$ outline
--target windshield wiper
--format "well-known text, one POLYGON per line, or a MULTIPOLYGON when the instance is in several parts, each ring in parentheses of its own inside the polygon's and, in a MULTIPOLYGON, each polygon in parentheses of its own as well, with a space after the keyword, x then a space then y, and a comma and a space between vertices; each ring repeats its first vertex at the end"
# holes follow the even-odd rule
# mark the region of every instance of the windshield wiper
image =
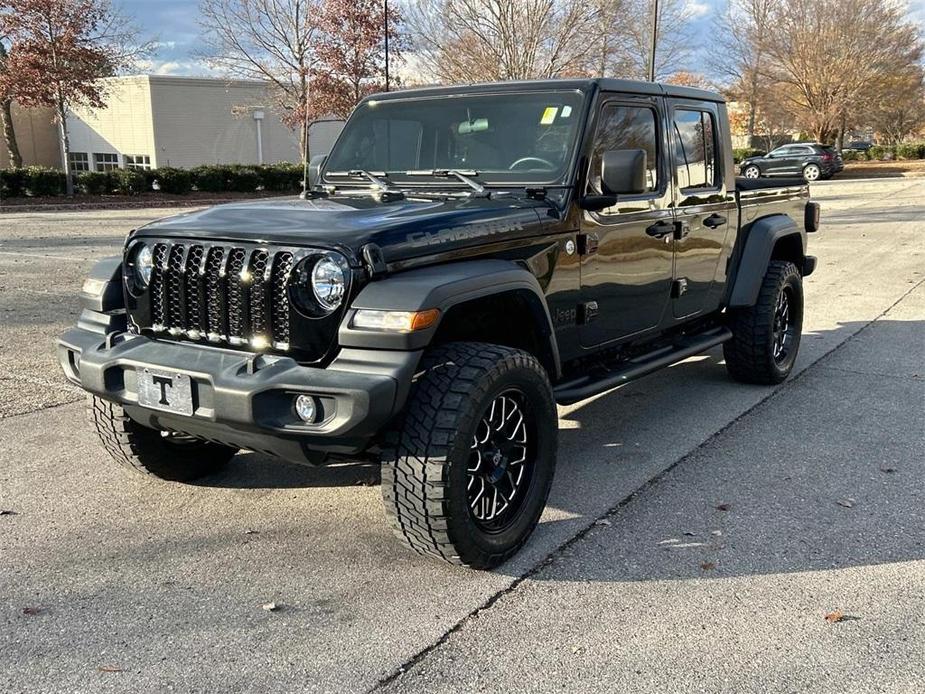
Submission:
POLYGON ((379 194, 382 201, 398 199, 405 197, 403 191, 393 186, 387 178, 378 176, 367 170, 358 169, 356 170, 329 172, 324 172, 327 177, 361 177, 365 178, 372 184, 371 188, 379 194))
POLYGON ((429 176, 441 178, 454 178, 467 185, 474 190, 470 197, 480 197, 489 198, 492 194, 483 184, 473 177, 478 176, 478 172, 474 171, 462 171, 454 169, 435 169, 431 170, 415 170, 403 172, 408 176, 429 176))

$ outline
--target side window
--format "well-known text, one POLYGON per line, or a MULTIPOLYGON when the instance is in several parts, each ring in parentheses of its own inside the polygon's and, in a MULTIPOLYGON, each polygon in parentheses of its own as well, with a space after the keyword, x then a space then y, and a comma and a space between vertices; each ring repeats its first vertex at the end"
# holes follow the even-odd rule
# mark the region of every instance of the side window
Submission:
POLYGON ((611 104, 604 107, 596 135, 590 163, 589 186, 597 194, 602 193, 600 177, 603 152, 622 149, 644 149, 647 157, 647 192, 657 191, 659 187, 658 173, 656 113, 653 109, 645 106, 634 106, 611 104))
POLYGON ((719 184, 717 173, 716 162, 715 131, 712 114, 706 111, 682 109, 677 109, 674 114, 675 142, 675 161, 677 168, 677 181, 680 189, 713 188, 719 184))

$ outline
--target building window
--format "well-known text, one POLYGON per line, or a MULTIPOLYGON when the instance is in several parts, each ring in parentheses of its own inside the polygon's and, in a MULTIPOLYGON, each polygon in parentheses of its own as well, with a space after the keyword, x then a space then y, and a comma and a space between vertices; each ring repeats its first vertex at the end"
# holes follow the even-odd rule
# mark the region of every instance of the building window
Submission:
POLYGON ((111 171, 119 168, 119 155, 110 153, 93 153, 94 163, 94 167, 96 171, 111 171))
POLYGON ((150 156, 146 155, 124 155, 124 164, 126 169, 147 170, 151 169, 150 156))
POLYGON ((70 170, 73 172, 89 171, 90 169, 88 153, 82 152, 69 152, 68 159, 70 170))

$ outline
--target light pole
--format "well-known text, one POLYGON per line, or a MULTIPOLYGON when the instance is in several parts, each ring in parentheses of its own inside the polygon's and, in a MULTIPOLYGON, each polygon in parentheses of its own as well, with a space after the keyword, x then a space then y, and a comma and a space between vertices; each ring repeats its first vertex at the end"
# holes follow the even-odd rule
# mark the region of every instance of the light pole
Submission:
POLYGON ((389 64, 389 7, 388 0, 384 0, 384 39, 385 61, 385 91, 388 92, 390 87, 389 64))
POLYGON ((653 8, 651 22, 651 40, 649 61, 648 70, 648 80, 655 83, 655 75, 656 71, 655 67, 658 26, 658 0, 653 0, 653 8))

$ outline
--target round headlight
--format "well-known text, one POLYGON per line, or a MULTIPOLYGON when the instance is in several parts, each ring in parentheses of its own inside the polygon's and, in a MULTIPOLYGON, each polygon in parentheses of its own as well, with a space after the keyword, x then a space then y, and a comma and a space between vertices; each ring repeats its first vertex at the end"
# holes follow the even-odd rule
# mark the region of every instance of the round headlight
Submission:
POLYGON ((140 287, 147 287, 151 278, 153 266, 153 257, 151 248, 147 245, 141 243, 134 254, 133 264, 135 279, 140 287))
POLYGON ((314 295, 319 305, 326 311, 332 311, 339 307, 345 295, 347 286, 347 269, 343 264, 338 262, 331 256, 323 256, 317 261, 312 270, 311 277, 311 284, 314 295))

